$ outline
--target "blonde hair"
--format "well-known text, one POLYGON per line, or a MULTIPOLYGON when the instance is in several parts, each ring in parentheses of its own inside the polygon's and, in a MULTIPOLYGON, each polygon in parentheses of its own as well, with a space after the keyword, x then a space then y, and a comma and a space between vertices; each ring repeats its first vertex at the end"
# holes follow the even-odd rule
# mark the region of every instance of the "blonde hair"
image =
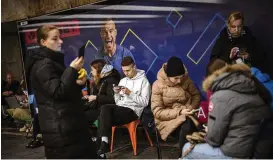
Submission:
POLYGON ((235 12, 232 12, 229 16, 227 20, 227 24, 229 25, 233 22, 237 20, 242 20, 242 23, 244 23, 244 17, 242 13, 238 11, 233 11, 235 12))
POLYGON ((37 30, 36 33, 37 31, 37 42, 40 46, 41 45, 41 41, 43 38, 45 41, 48 37, 48 33, 52 30, 58 29, 56 26, 52 25, 42 25, 44 26, 40 26, 37 30))

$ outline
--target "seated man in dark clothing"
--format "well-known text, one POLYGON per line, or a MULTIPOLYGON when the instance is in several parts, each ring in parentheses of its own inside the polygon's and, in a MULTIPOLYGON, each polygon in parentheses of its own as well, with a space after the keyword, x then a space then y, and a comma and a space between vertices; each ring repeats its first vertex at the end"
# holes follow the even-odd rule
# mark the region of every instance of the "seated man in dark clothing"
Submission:
POLYGON ((22 94, 22 92, 20 88, 20 84, 19 81, 13 79, 13 77, 12 73, 8 73, 6 77, 6 81, 3 80, 2 83, 2 89, 1 93, 2 103, 4 105, 6 104, 5 99, 5 97, 14 96, 12 95, 22 94))

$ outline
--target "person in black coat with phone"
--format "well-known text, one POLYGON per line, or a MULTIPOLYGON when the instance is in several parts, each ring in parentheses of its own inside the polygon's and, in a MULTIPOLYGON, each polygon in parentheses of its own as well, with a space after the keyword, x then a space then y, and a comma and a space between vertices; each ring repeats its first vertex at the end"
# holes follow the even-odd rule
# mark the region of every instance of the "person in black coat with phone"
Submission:
POLYGON ((60 38, 60 32, 55 26, 49 25, 45 25, 37 28, 37 41, 41 48, 34 50, 35 54, 31 54, 32 57, 28 57, 30 60, 25 64, 28 69, 28 73, 31 86, 34 90, 34 94, 39 108, 39 121, 45 148, 45 157, 51 159, 87 159, 98 158, 95 145, 90 138, 87 120, 84 114, 81 91, 86 81, 86 77, 78 80, 78 72, 82 67, 84 62, 83 57, 79 58, 78 57, 72 61, 69 67, 65 67, 64 62, 64 55, 61 51, 61 46, 63 42, 60 38))
POLYGON ((224 61, 229 64, 237 63, 241 63, 243 62, 251 65, 260 68, 263 64, 261 57, 258 52, 259 52, 258 46, 255 38, 252 34, 251 30, 246 26, 244 26, 244 17, 242 13, 240 12, 234 12, 229 15, 229 16, 227 20, 227 28, 224 28, 221 32, 219 37, 216 41, 211 53, 210 60, 216 59, 220 59, 224 61))
POLYGON ((93 77, 94 83, 90 86, 92 87, 88 89, 89 95, 85 96, 86 100, 90 103, 87 103, 86 110, 86 115, 89 122, 91 125, 96 119, 97 121, 99 114, 100 116, 100 107, 104 104, 115 104, 114 97, 113 89, 113 85, 118 85, 118 84, 120 80, 120 76, 119 72, 115 69, 114 69, 112 65, 106 64, 106 61, 102 59, 99 59, 92 61, 90 65, 91 67, 91 73, 93 77), (91 91, 92 88, 92 93, 91 91))

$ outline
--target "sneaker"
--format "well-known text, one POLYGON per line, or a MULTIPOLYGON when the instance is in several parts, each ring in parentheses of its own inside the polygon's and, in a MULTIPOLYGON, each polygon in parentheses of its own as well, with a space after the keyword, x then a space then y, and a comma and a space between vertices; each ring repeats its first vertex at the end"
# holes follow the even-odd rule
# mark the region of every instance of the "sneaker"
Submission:
POLYGON ((33 139, 24 147, 29 148, 30 148, 30 147, 32 144, 32 142, 33 144, 35 140, 33 139))
POLYGON ((37 134, 36 138, 40 138, 41 139, 42 138, 42 134, 37 134))
POLYGON ((26 132, 26 126, 24 125, 23 127, 18 130, 21 132, 26 132))
POLYGON ((37 148, 41 146, 43 146, 43 141, 41 139, 37 139, 28 147, 31 148, 37 148))
POLYGON ((103 141, 102 140, 100 147, 98 151, 98 155, 102 155, 109 152, 110 150, 109 144, 103 141))
POLYGON ((106 154, 100 154, 99 157, 101 159, 107 159, 106 154))

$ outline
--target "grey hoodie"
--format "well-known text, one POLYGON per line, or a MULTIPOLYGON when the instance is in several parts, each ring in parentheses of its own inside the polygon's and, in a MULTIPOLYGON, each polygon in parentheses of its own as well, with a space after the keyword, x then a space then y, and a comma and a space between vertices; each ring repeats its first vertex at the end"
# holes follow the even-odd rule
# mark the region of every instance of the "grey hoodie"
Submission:
POLYGON ((121 92, 117 94, 115 94, 115 101, 116 105, 129 108, 131 109, 140 117, 144 108, 144 107, 148 106, 149 101, 151 93, 151 87, 149 82, 147 78, 146 79, 145 71, 141 70, 137 70, 137 73, 135 77, 131 79, 127 77, 124 78, 120 80, 119 86, 123 86, 128 88, 131 92, 131 94, 129 95, 125 95, 125 94, 121 92))

